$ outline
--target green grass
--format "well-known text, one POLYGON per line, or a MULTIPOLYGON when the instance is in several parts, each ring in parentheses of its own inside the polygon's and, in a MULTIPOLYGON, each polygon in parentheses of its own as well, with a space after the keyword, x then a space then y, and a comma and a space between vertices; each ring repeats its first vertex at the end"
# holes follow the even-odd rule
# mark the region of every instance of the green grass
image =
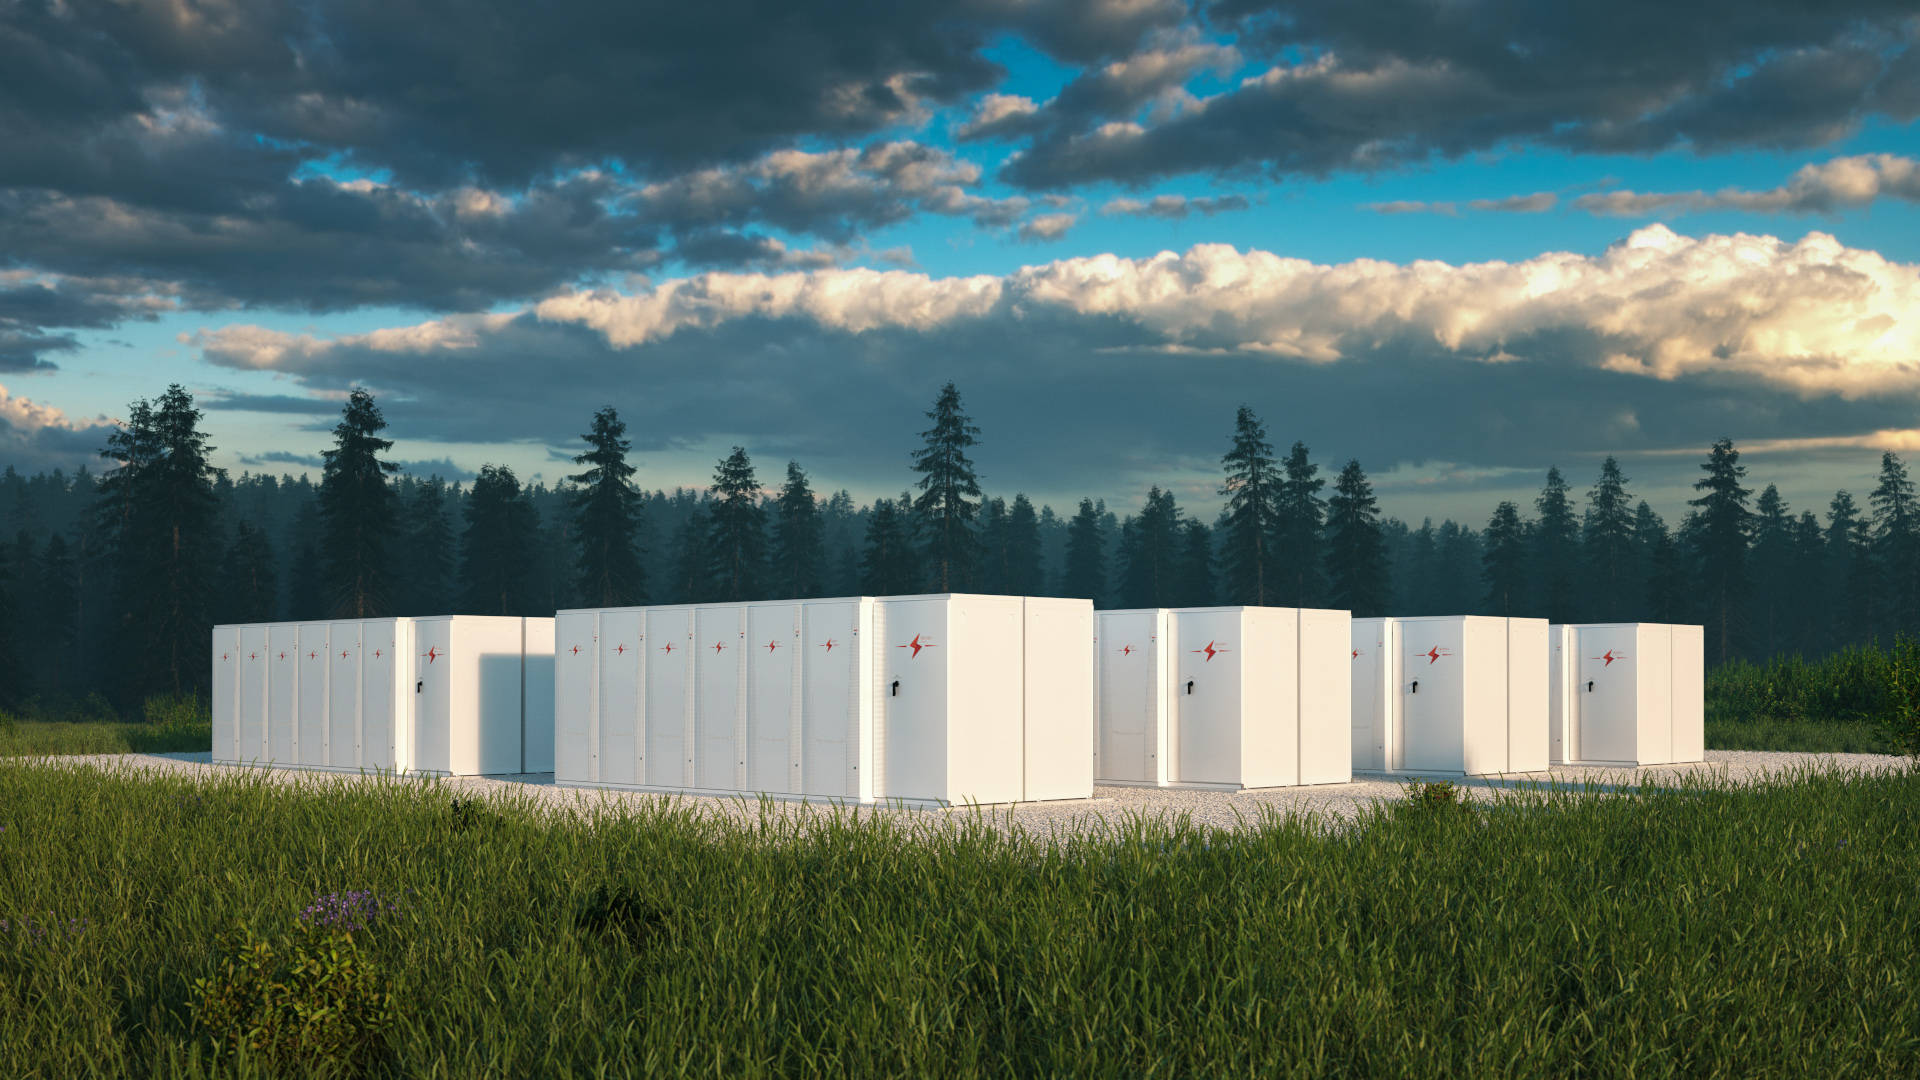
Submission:
POLYGON ((11 724, 0 723, 0 757, 52 755, 148 753, 183 751, 208 751, 211 746, 211 725, 153 725, 137 723, 78 723, 17 721, 11 724))
MULTIPOLYGON (((591 818, 545 816, 514 800, 455 810, 444 786, 393 782, 304 791, 236 773, 205 784, 0 761, 0 917, 45 930, 0 937, 0 1076, 202 1076, 208 1044, 191 1026, 192 981, 215 974, 221 934, 241 924, 285 957, 298 914, 319 894, 371 889, 400 908, 308 968, 348 973, 325 986, 391 989, 393 1018, 372 1071, 411 1076, 1298 1076, 1877 1077, 1920 1072, 1920 771, 1855 778, 1813 772, 1752 788, 1697 786, 1670 794, 1515 795, 1490 811, 1381 810, 1353 829, 1271 817, 1240 833, 1141 823, 1105 837, 1047 842, 970 823, 916 837, 893 820, 843 819, 811 829, 709 822, 658 805, 591 818)), ((296 998, 320 976, 287 976, 296 998)))
POLYGON ((1779 720, 1729 721, 1713 718, 1706 721, 1705 746, 1714 750, 1753 750, 1840 753, 1891 753, 1879 728, 1871 723, 1857 721, 1779 720))

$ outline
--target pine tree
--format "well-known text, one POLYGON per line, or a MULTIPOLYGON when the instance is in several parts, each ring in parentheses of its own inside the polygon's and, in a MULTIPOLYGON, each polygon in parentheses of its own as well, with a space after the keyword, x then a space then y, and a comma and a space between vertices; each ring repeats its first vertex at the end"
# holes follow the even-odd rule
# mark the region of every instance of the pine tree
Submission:
POLYGON ((1916 503, 1914 486, 1901 459, 1889 451, 1882 456, 1880 481, 1868 498, 1873 510, 1873 545, 1885 637, 1891 639, 1900 633, 1913 634, 1916 629, 1916 616, 1920 614, 1920 503, 1916 503))
POLYGON ((1172 607, 1179 591, 1183 550, 1179 512, 1172 493, 1155 486, 1151 488, 1140 514, 1128 520, 1123 530, 1119 553, 1121 563, 1120 606, 1128 608, 1172 607))
POLYGON ((539 526, 537 515, 508 466, 483 465, 465 504, 464 513, 467 524, 463 539, 462 581, 464 586, 463 614, 510 616, 525 615, 533 603, 528 593, 526 569, 533 555, 539 526))
POLYGON ((1670 532, 1663 528, 1651 539, 1646 604, 1646 622, 1681 623, 1688 621, 1686 575, 1679 546, 1670 532))
POLYGON ((1794 525, 1791 543, 1791 562, 1785 576, 1790 584, 1787 590, 1789 623, 1786 648, 1805 655, 1816 655, 1829 651, 1827 619, 1828 582, 1825 535, 1815 514, 1804 510, 1794 525))
POLYGON ((926 445, 913 453, 913 471, 922 474, 917 486, 923 493, 912 507, 925 533, 924 560, 929 590, 936 593, 958 592, 971 588, 978 545, 972 528, 979 506, 968 498, 978 499, 982 493, 966 449, 977 444, 978 429, 962 411, 960 398, 953 382, 944 385, 931 412, 925 413, 935 426, 921 433, 926 445))
POLYGON ((1576 622, 1576 596, 1580 537, 1568 486, 1558 468, 1550 466, 1545 486, 1534 503, 1538 516, 1531 531, 1533 572, 1530 576, 1537 592, 1531 609, 1555 623, 1576 622))
POLYGON ((1748 539, 1752 514, 1746 506, 1750 490, 1739 485, 1747 470, 1738 464, 1739 455, 1730 438, 1722 438, 1713 445, 1708 460, 1700 466, 1707 475, 1693 486, 1706 494, 1688 504, 1699 508, 1698 529, 1690 531, 1698 567, 1705 621, 1707 663, 1713 667, 1744 654, 1747 630, 1747 607, 1750 596, 1748 539))
POLYGON ((1296 441, 1283 465, 1285 475, 1280 484, 1276 503, 1277 515, 1273 543, 1273 560, 1278 576, 1274 605, 1289 607, 1311 607, 1320 605, 1326 586, 1323 572, 1322 533, 1325 522, 1326 504, 1318 495, 1326 481, 1317 477, 1318 467, 1309 461, 1307 447, 1296 441))
POLYGON ((19 621, 18 605, 14 589, 17 583, 7 545, 0 544, 0 710, 12 710, 19 706, 25 683, 19 648, 21 637, 16 631, 19 621))
POLYGON ((1482 595, 1480 575, 1483 563, 1482 535, 1447 518, 1438 529, 1437 542, 1440 568, 1438 578, 1438 586, 1432 595, 1433 614, 1466 614, 1479 609, 1482 595))
POLYGON ((710 508, 709 555, 709 585, 713 602, 735 602, 762 599, 767 562, 766 514, 759 500, 759 485, 751 462, 744 449, 738 446, 716 466, 712 489, 714 500, 710 508))
POLYGON ((980 505, 979 558, 975 574, 973 591, 986 594, 1010 594, 1004 585, 1009 575, 1010 511, 1008 505, 1002 497, 984 498, 980 505))
POLYGON ((1083 499, 1077 513, 1067 526, 1067 547, 1061 592, 1063 596, 1090 599, 1096 609, 1103 607, 1107 575, 1107 563, 1099 510, 1092 499, 1083 499))
POLYGON ((1628 621, 1637 606, 1641 574, 1634 541, 1635 516, 1625 486, 1627 482, 1616 459, 1611 454, 1604 459, 1598 479, 1590 491, 1583 532, 1584 561, 1586 569, 1584 617, 1599 622, 1628 621))
POLYGON ((1037 512, 1027 496, 1020 492, 1014 498, 1007 516, 1004 546, 1004 577, 1000 585, 1007 595, 1032 596, 1042 595, 1044 591, 1040 526, 1037 512))
POLYGON ((626 460, 632 444, 625 438, 627 427, 611 405, 596 411, 589 431, 581 436, 590 449, 573 458, 574 464, 589 466, 583 473, 570 475, 567 480, 579 486, 571 493, 572 539, 578 548, 573 589, 581 604, 591 607, 620 607, 642 605, 649 601, 647 577, 637 539, 640 530, 641 496, 630 481, 636 470, 626 460))
POLYGON ((1206 607, 1215 604, 1215 586, 1213 570, 1213 532, 1201 519, 1189 517, 1182 526, 1180 569, 1173 604, 1179 607, 1206 607))
POLYGON ((1231 449, 1222 459, 1226 478, 1218 493, 1228 496, 1220 561, 1220 590, 1226 603, 1269 607, 1277 603, 1283 573, 1272 548, 1279 517, 1279 500, 1283 482, 1263 425, 1247 405, 1239 407, 1231 449))
POLYGON ((1354 617, 1384 616, 1392 594, 1387 551, 1375 497, 1358 461, 1350 459, 1335 481, 1333 496, 1328 499, 1327 562, 1330 607, 1348 609, 1354 617))
POLYGON ((804 598, 821 596, 826 560, 822 514, 806 475, 795 461, 789 461, 786 481, 777 500, 774 526, 773 559, 776 598, 804 598))
POLYGON ((396 590, 397 609, 418 616, 451 613, 455 608, 453 581, 457 560, 458 536, 449 517, 449 490, 438 474, 416 483, 406 507, 405 526, 398 549, 402 571, 396 590))
POLYGON ((871 511, 865 540, 866 548, 862 564, 862 587, 865 594, 879 596, 913 594, 922 578, 920 564, 908 516, 912 498, 904 492, 898 501, 882 498, 876 500, 871 511))
POLYGON ((346 618, 369 618, 391 614, 391 548, 397 532, 396 497, 386 477, 399 467, 376 456, 390 450, 394 442, 377 436, 387 425, 371 394, 358 387, 350 393, 340 424, 335 427, 335 448, 323 452, 324 465, 319 500, 323 527, 326 585, 332 614, 346 618))
MULTIPOLYGON (((1636 572, 1636 590, 1633 594, 1635 614, 1621 621, 1643 618, 1652 568, 1652 560, 1661 537, 1670 535, 1664 520, 1645 500, 1640 500, 1635 511, 1633 541, 1636 572)), ((1684 595, 1673 599, 1684 608, 1691 609, 1684 595)))
POLYGON ((1429 518, 1424 518, 1420 528, 1411 532, 1408 539, 1408 555, 1405 573, 1397 573, 1395 577, 1402 582, 1402 591, 1399 600, 1400 610, 1409 615, 1434 614, 1439 613, 1434 600, 1434 594, 1440 586, 1442 572, 1438 530, 1429 518))
POLYGON ((674 575, 671 592, 676 603, 707 603, 711 591, 709 571, 710 560, 708 551, 709 537, 712 525, 708 511, 696 505, 693 511, 682 523, 675 535, 674 575))
POLYGON ((32 593, 34 598, 33 632, 38 649, 22 651, 37 652, 40 682, 57 696, 70 690, 69 672, 73 669, 74 650, 78 642, 80 601, 79 584, 74 557, 64 536, 55 531, 48 538, 33 567, 32 593))
POLYGON ((1524 598, 1528 595, 1526 576, 1528 553, 1526 549, 1527 530, 1519 515, 1517 505, 1510 501, 1501 501, 1485 529, 1482 578, 1486 591, 1483 607, 1488 614, 1509 617, 1524 615, 1524 598))
POLYGON ((220 473, 207 460, 212 449, 197 426, 202 416, 189 393, 175 383, 155 405, 142 400, 130 408, 131 421, 111 434, 101 456, 122 462, 103 489, 110 519, 115 522, 122 637, 131 649, 130 663, 121 672, 127 697, 137 699, 155 691, 182 695, 197 692, 208 680, 211 613, 216 600, 213 551, 218 507, 213 485, 220 473))
POLYGON ((225 621, 232 623, 257 623, 273 621, 279 598, 272 551, 266 534, 243 517, 237 522, 235 539, 226 556, 225 621))
POLYGON ((1756 501, 1751 556, 1756 585, 1751 620, 1754 643, 1760 656, 1770 657, 1786 652, 1792 618, 1790 609, 1795 547, 1794 519, 1775 485, 1769 483, 1756 501))

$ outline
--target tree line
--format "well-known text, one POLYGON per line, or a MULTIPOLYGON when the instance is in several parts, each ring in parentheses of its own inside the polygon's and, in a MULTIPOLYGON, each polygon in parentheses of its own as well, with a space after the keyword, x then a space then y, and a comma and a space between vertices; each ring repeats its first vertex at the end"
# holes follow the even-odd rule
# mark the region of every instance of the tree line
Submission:
POLYGON ((485 465, 469 484, 399 474, 378 403, 363 389, 349 394, 318 478, 243 474, 237 481, 212 465, 201 413, 181 386, 136 403, 102 449, 106 472, 0 476, 0 629, 0 707, 42 706, 95 693, 125 703, 151 692, 196 693, 206 682, 211 624, 429 613, 544 615, 565 607, 958 591, 1087 597, 1100 607, 1251 605, 1344 607, 1358 616, 1480 613, 1581 621, 1699 621, 1707 626, 1710 661, 1827 650, 1912 630, 1920 611, 1920 520, 1904 464, 1889 452, 1864 507, 1838 491, 1824 516, 1793 514, 1771 484, 1755 500, 1730 439, 1713 444, 1686 516, 1670 529, 1609 456, 1583 498, 1554 467, 1530 510, 1502 501, 1483 528, 1384 518, 1359 461, 1324 475, 1302 442, 1280 454, 1252 408, 1238 409, 1211 515, 1186 509, 1158 485, 1124 518, 1090 497, 1064 517, 1026 497, 985 495, 970 455, 981 435, 951 383, 936 396, 903 492, 859 507, 845 489, 823 496, 796 460, 767 485, 744 447, 721 458, 706 489, 644 490, 634 484, 626 426, 612 406, 593 414, 573 473, 552 487, 522 484, 506 465, 485 465))

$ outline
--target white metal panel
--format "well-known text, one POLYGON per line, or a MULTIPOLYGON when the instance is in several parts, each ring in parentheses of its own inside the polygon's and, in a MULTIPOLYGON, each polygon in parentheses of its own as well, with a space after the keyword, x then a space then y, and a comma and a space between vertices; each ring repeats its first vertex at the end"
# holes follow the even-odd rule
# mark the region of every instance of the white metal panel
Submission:
POLYGON ((299 687, 297 702, 298 714, 294 763, 306 766, 323 766, 327 765, 326 746, 329 737, 327 724, 329 623, 301 623, 298 628, 299 654, 297 658, 299 687))
POLYGON ((1671 696, 1672 674, 1671 664, 1672 640, 1671 627, 1665 624, 1639 624, 1636 628, 1638 656, 1636 663, 1637 734, 1638 762, 1642 764, 1665 764, 1671 759, 1671 696))
POLYGON ((451 640, 452 620, 441 618, 416 621, 412 660, 415 678, 413 750, 413 767, 420 772, 445 774, 452 771, 451 722, 455 681, 452 677, 451 640))
POLYGON ((1159 749, 1165 706, 1165 644, 1158 639, 1163 617, 1158 609, 1097 612, 1095 644, 1099 652, 1098 677, 1099 730, 1096 747, 1097 777, 1102 780, 1139 783, 1160 782, 1159 749))
POLYGON ((1670 762, 1704 762, 1704 628, 1697 625, 1674 625, 1670 627, 1671 643, 1671 692, 1670 705, 1671 725, 1670 762))
POLYGON ((1241 675, 1240 771, 1233 781, 1247 787, 1293 786, 1300 783, 1299 671, 1300 651, 1298 608, 1243 608, 1239 662, 1241 675))
POLYGON ((327 750, 324 764, 332 768, 352 769, 359 767, 359 707, 361 672, 360 621, 337 621, 328 625, 328 641, 327 750))
POLYGON ((1544 619, 1512 618, 1507 620, 1507 701, 1506 772, 1544 771, 1548 766, 1549 706, 1549 627, 1544 619))
POLYGON ((803 703, 801 773, 801 791, 806 794, 848 799, 860 799, 860 702, 862 670, 861 601, 812 602, 802 606, 804 654, 802 661, 803 703))
POLYGON ((1242 613, 1240 609, 1214 610, 1175 611, 1170 618, 1175 650, 1171 658, 1175 676, 1170 716, 1178 747, 1175 779, 1185 782, 1240 784, 1243 687, 1241 675, 1242 613))
POLYGON ((1465 650, 1462 658, 1466 681, 1466 695, 1462 711, 1464 738, 1462 757, 1466 773, 1478 775, 1510 771, 1508 754, 1509 736, 1509 673, 1508 618, 1468 617, 1464 628, 1465 650))
POLYGON ((589 611, 561 611, 555 616, 554 745, 553 751, 555 779, 559 782, 589 782, 601 779, 592 766, 600 751, 593 722, 596 684, 595 662, 598 645, 595 626, 600 614, 589 611))
POLYGON ((692 607, 649 609, 646 616, 648 647, 646 694, 647 783, 654 786, 679 787, 692 785, 693 747, 689 732, 693 710, 693 670, 695 651, 692 607))
POLYGON ((739 788, 744 761, 738 741, 740 713, 741 650, 745 639, 741 607, 696 607, 695 612, 696 731, 697 737, 695 750, 696 788, 727 790, 739 788))
POLYGON ((884 728, 884 790, 876 790, 876 797, 911 799, 949 800, 948 766, 949 670, 948 601, 944 599, 878 600, 875 606, 883 611, 884 638, 876 644, 883 696, 875 709, 884 728))
POLYGON ((519 772, 522 766, 522 749, 526 718, 524 641, 526 620, 509 616, 466 616, 453 619, 454 658, 461 689, 454 699, 460 710, 453 715, 455 773, 459 775, 499 775, 519 772))
POLYGON ((1347 783, 1352 779, 1351 717, 1352 713, 1352 618, 1347 610, 1299 609, 1299 784, 1347 783))
POLYGON ((397 690, 395 653, 398 642, 398 627, 401 620, 389 618, 363 621, 359 629, 362 676, 360 694, 360 725, 361 767, 371 770, 396 771, 397 765, 394 749, 394 709, 397 690))
POLYGON ((237 760, 250 763, 266 761, 269 757, 268 712, 268 675, 273 669, 268 648, 269 626, 262 624, 242 626, 239 635, 241 674, 236 722, 237 760))
POLYGON ((523 620, 522 753, 521 771, 527 773, 544 773, 553 771, 554 725, 553 702, 555 647, 555 626, 552 618, 528 618, 523 620))
POLYGON ((1563 764, 1570 760, 1570 732, 1569 715, 1571 704, 1572 669, 1568 665, 1571 636, 1571 626, 1556 624, 1548 628, 1548 754, 1550 764, 1563 764))
POLYGON ((269 699, 268 718, 269 747, 268 760, 277 765, 298 765, 295 746, 296 729, 299 721, 298 697, 300 654, 300 626, 296 623, 278 623, 269 628, 269 699))
POLYGON ((642 763, 641 690, 641 669, 646 647, 642 613, 634 608, 603 611, 599 616, 597 692, 590 695, 597 711, 597 781, 627 785, 644 785, 646 774, 642 763))
POLYGON ((1399 620, 1400 656, 1399 704, 1401 768, 1410 771, 1464 772, 1468 681, 1466 666, 1466 618, 1399 620))
POLYGON ((1350 630, 1351 767, 1358 770, 1385 771, 1393 767, 1387 755, 1388 703, 1393 700, 1393 681, 1388 660, 1390 620, 1383 618, 1352 619, 1350 630))
POLYGON ((238 733, 239 674, 244 666, 239 644, 239 626, 217 626, 212 630, 211 731, 212 760, 222 762, 239 760, 238 733))
MULTIPOLYGON (((1022 598, 955 594, 948 597, 948 641, 922 653, 945 651, 948 711, 943 717, 947 747, 948 802, 1003 803, 1025 798, 1023 651, 1022 598)), ((1090 759, 1091 722, 1079 751, 1090 759)), ((1085 675, 1090 695, 1090 675, 1082 665, 1077 669, 1085 675)))
POLYGON ((1578 673, 1574 689, 1578 761, 1636 764, 1640 759, 1639 734, 1639 639, 1633 624, 1576 626, 1576 660, 1578 673))
POLYGON ((1087 646, 1093 632, 1092 602, 1083 599, 1023 598, 1024 657, 1019 681, 1024 685, 1024 746, 1015 750, 1024 756, 1025 768, 1022 799, 1033 800, 1091 798, 1093 785, 1093 658, 1087 646))
POLYGON ((745 661, 748 667, 746 790, 780 794, 799 792, 795 776, 801 764, 794 753, 793 731, 797 706, 795 669, 802 651, 799 642, 799 605, 795 604, 751 604, 745 611, 747 622, 745 661))

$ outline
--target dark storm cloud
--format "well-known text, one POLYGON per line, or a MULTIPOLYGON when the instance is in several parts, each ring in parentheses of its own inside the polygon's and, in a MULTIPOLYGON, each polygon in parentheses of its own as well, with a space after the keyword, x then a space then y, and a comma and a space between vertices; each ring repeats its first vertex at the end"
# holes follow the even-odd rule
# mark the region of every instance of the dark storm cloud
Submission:
POLYGON ((172 306, 170 298, 158 294, 145 282, 121 280, 92 280, 52 277, 0 270, 0 371, 16 371, 55 367, 48 356, 79 349, 77 338, 64 330, 107 328, 128 319, 149 319, 172 306))
POLYGON ((1141 123, 1124 96, 1108 107, 1110 72, 1091 70, 1031 115, 1006 114, 1015 131, 1041 130, 1005 170, 1006 179, 1031 188, 1060 188, 1100 180, 1142 183, 1180 173, 1261 170, 1284 175, 1378 170, 1528 141, 1586 152, 1646 152, 1684 144, 1701 150, 1804 147, 1832 141, 1876 114, 1904 123, 1920 113, 1920 75, 1911 5, 1859 0, 1848 3, 1548 3, 1532 0, 1445 3, 1417 0, 1356 4, 1332 0, 1230 0, 1207 9, 1213 26, 1237 34, 1241 53, 1273 63, 1266 72, 1169 117, 1141 123))

